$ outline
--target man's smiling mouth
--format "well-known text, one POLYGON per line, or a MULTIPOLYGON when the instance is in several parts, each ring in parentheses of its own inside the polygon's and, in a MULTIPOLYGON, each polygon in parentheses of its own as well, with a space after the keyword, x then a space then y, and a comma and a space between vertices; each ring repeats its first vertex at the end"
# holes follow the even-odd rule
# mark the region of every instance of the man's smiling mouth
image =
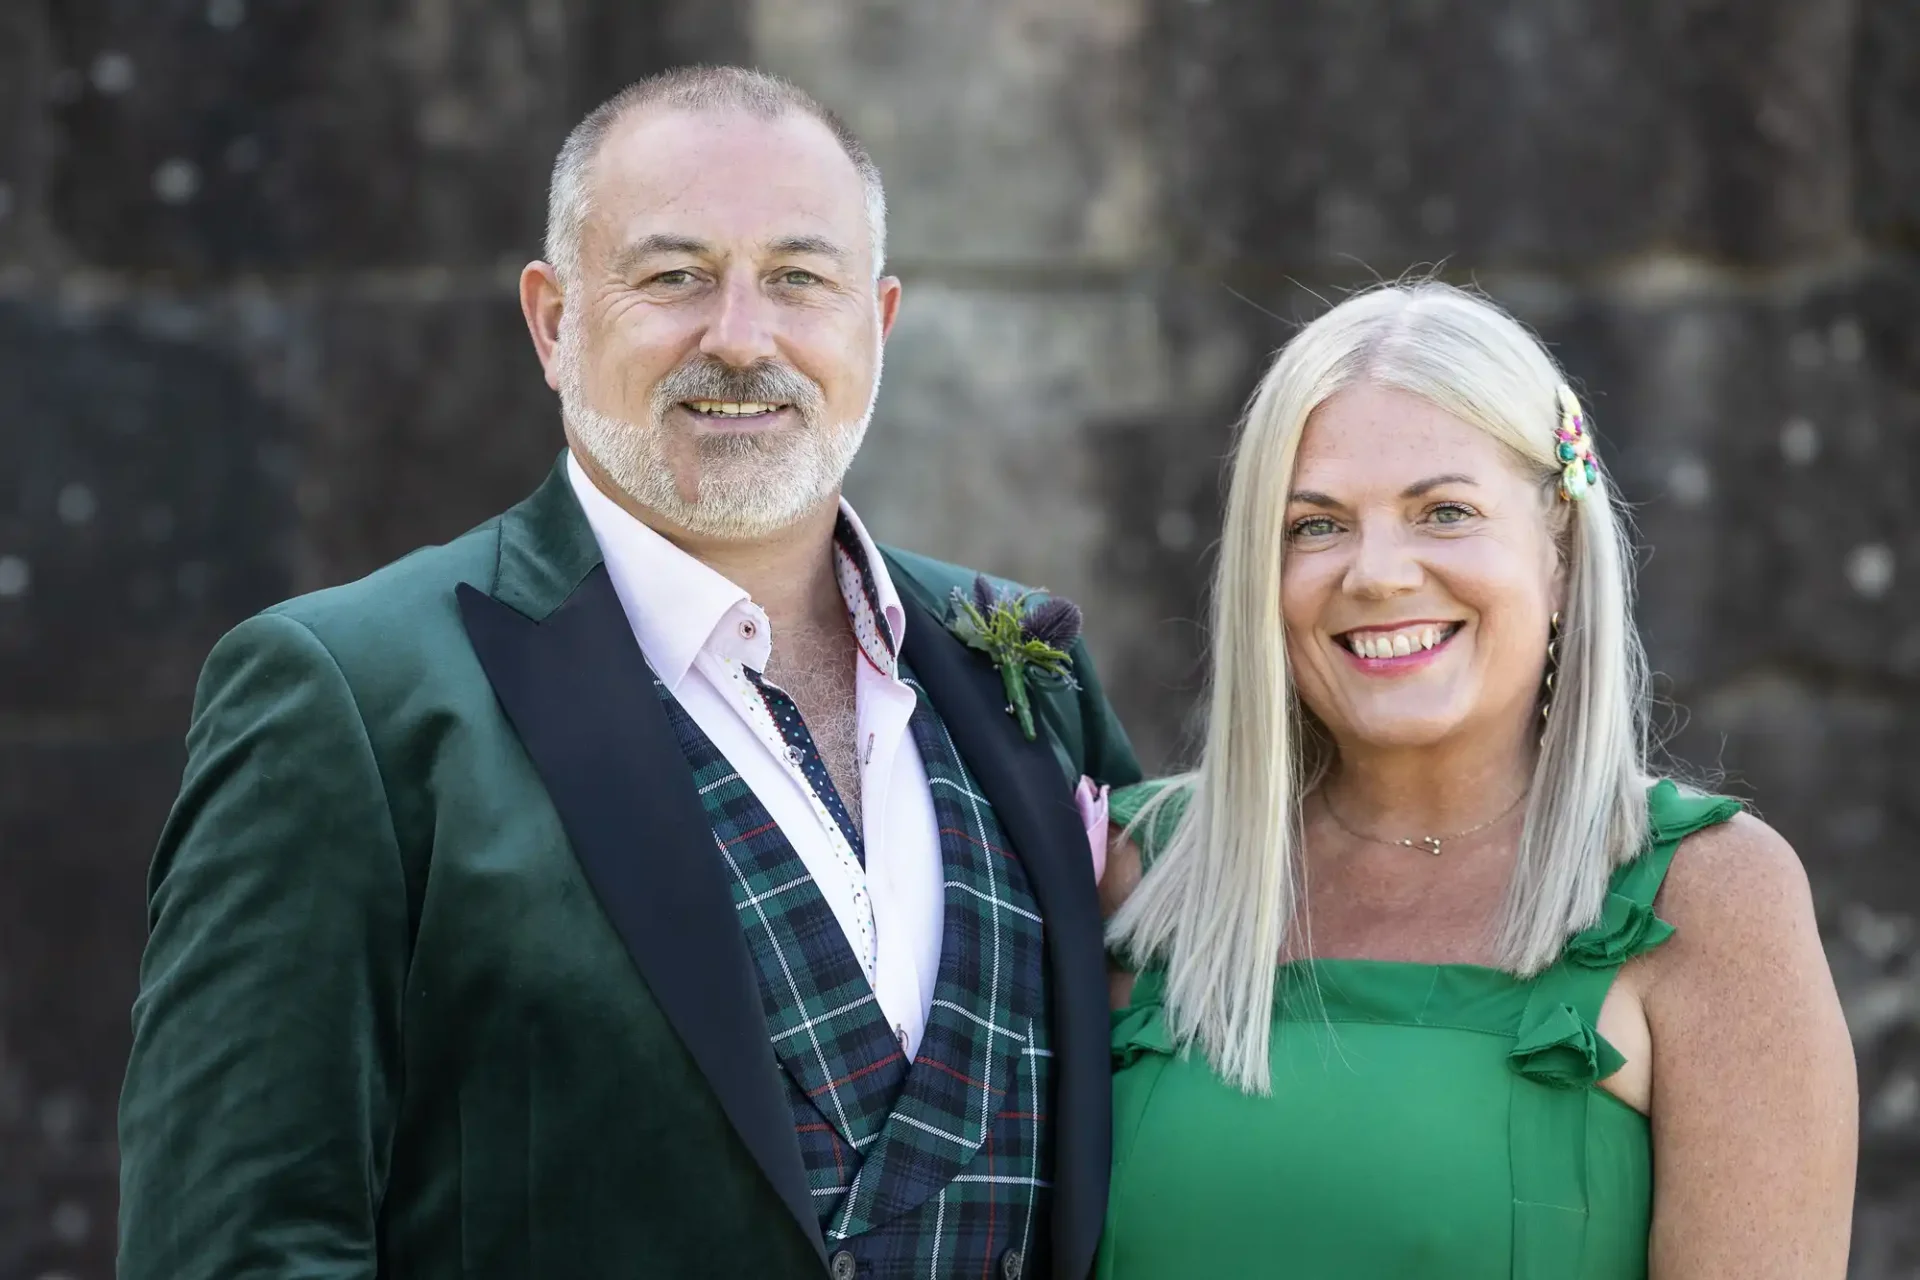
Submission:
POLYGON ((682 407, 699 416, 715 418, 734 419, 769 415, 791 407, 785 404, 754 401, 741 401, 692 400, 682 402, 682 407))

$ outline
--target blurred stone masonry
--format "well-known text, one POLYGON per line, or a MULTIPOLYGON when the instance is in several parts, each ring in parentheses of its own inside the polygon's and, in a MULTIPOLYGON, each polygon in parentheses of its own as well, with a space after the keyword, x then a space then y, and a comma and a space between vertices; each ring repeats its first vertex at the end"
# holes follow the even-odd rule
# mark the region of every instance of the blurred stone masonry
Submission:
POLYGON ((1151 763, 1176 762, 1198 686, 1204 586, 1232 423, 1267 354, 1341 289, 1425 263, 1485 287, 1541 330, 1577 379, 1647 547, 1640 618, 1674 712, 1674 754, 1754 802, 1803 852, 1861 1058, 1865 1131, 1854 1275, 1920 1277, 1920 807, 1920 408, 1920 7, 1909 0, 943 0, 391 0, 22 0, 0 6, 0 1269, 0 1280, 111 1275, 115 1107, 143 927, 143 870, 178 777, 188 701, 200 661, 219 633, 252 610, 458 533, 534 485, 559 449, 557 422, 513 303, 513 275, 538 250, 547 166, 570 122, 625 81, 682 60, 755 61, 821 93, 868 139, 890 180, 893 264, 909 285, 875 427, 852 496, 882 537, 1059 589, 1083 602, 1106 678, 1151 763))

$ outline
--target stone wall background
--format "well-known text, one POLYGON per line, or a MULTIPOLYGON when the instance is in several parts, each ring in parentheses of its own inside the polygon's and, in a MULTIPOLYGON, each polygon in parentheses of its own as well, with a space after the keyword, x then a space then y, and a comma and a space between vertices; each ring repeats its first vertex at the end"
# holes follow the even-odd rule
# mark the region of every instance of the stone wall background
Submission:
POLYGON ((546 167, 570 122, 625 81, 677 61, 750 61, 791 76, 843 109, 890 179, 895 266, 908 288, 875 429, 853 495, 883 537, 1067 591, 1086 605, 1107 679, 1151 763, 1175 760, 1197 684, 1202 588, 1230 425, 1265 356, 1332 291, 1424 263, 1481 284, 1545 333, 1587 392, 1605 451, 1639 507, 1646 553, 1641 620, 1675 712, 1675 754, 1753 800, 1805 857, 1861 1059, 1865 1131, 1853 1274, 1920 1277, 1920 804, 1908 779, 1920 757, 1920 7, 1911 0, 263 0, 7 0, 0 4, 0 1280, 101 1280, 112 1273, 115 1108, 143 923, 143 870, 174 787, 197 664, 220 631, 273 599, 350 577, 485 518, 536 484, 560 440, 512 298, 514 272, 537 251, 546 167))

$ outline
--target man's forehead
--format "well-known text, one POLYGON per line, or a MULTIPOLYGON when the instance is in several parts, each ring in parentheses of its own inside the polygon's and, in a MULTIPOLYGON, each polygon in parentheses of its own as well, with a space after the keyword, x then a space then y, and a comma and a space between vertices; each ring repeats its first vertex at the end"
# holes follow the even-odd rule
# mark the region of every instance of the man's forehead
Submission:
POLYGON ((865 188, 860 175, 832 132, 820 121, 794 110, 769 118, 740 109, 641 108, 612 131, 595 160, 593 203, 623 215, 702 213, 737 218, 778 210, 827 223, 864 216, 865 188))

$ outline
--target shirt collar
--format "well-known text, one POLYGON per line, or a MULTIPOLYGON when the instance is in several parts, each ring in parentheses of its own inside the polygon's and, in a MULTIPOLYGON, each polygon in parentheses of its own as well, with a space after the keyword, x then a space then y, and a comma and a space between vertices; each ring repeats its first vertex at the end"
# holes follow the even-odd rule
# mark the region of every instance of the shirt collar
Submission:
MULTIPOLYGON (((739 606, 755 607, 745 590, 628 513, 597 487, 570 452, 566 461, 569 481, 599 545, 615 590, 648 663, 670 690, 677 690, 699 653, 710 646, 718 629, 739 606)), ((905 634, 905 612, 880 552, 851 505, 842 498, 834 534, 836 572, 855 635, 867 660, 886 676, 897 676, 897 656, 905 634)))
POLYGON ((835 530, 834 549, 836 571, 843 599, 848 606, 850 625, 865 657, 883 676, 897 678, 898 653, 905 634, 905 613, 881 555, 850 504, 842 498, 835 530))

